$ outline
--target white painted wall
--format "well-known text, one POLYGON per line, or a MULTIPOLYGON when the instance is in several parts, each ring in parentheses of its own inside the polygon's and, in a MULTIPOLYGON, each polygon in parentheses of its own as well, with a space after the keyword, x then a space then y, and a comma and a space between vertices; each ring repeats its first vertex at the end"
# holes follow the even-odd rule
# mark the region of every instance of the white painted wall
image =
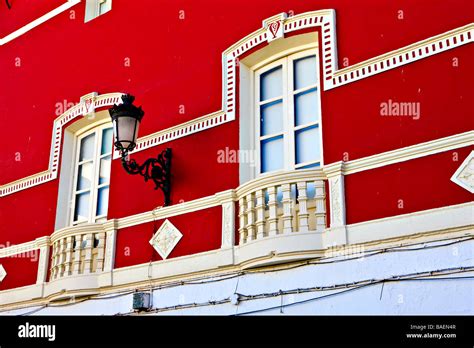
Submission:
MULTIPOLYGON (((458 239, 427 244, 420 244, 412 248, 425 248, 420 250, 398 249, 403 251, 394 251, 347 261, 343 255, 324 262, 339 260, 339 262, 305 266, 273 272, 261 272, 232 277, 228 279, 200 284, 189 284, 154 290, 153 307, 158 308, 194 303, 205 303, 229 298, 234 292, 247 295, 254 295, 294 289, 348 283, 366 280, 388 278, 413 273, 434 271, 462 267, 466 268, 474 267, 474 239, 462 240, 458 239)), ((244 301, 235 306, 231 303, 165 311, 159 314, 176 315, 222 314, 226 315, 239 314, 274 307, 278 308, 260 312, 254 314, 279 315, 281 310, 284 315, 307 314, 320 315, 343 314, 395 314, 412 315, 417 314, 428 315, 437 314, 470 315, 474 314, 474 271, 449 276, 459 279, 432 278, 423 281, 417 280, 384 283, 383 290, 381 284, 376 284, 318 300, 314 300, 298 304, 298 302, 336 293, 343 290, 330 290, 280 296, 244 301), (280 308, 281 303, 293 305, 280 308)), ((34 315, 121 314, 131 312, 132 294, 126 294, 118 297, 100 298, 57 308, 48 307, 35 312, 34 315)), ((31 308, 0 313, 16 315, 31 312, 37 308, 31 308)), ((345 257, 352 258, 361 254, 345 257)))

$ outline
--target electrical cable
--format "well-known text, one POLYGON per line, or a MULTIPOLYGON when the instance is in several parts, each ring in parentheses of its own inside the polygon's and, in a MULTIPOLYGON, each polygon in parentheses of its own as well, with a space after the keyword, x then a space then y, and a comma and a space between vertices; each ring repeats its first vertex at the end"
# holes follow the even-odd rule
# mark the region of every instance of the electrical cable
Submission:
MULTIPOLYGON (((474 276, 460 277, 443 277, 443 275, 448 275, 473 272, 474 267, 462 268, 451 268, 434 271, 413 273, 400 276, 394 276, 389 278, 364 280, 356 282, 320 287, 301 288, 288 290, 281 290, 277 292, 252 295, 239 294, 239 301, 246 301, 273 297, 291 294, 298 294, 307 292, 324 291, 330 291, 342 289, 338 294, 350 290, 358 289, 362 287, 389 282, 415 281, 436 280, 449 280, 474 279, 474 276), (440 273, 443 272, 445 273, 434 276, 433 273, 440 273), (429 276, 433 278, 423 278, 429 276)), ((221 300, 198 303, 193 303, 157 308, 150 310, 143 314, 157 313, 166 311, 206 306, 220 304, 230 302, 230 298, 226 298, 221 300)), ((280 304, 279 306, 263 309, 256 310, 255 312, 261 311, 278 308, 282 308, 293 304, 280 304)), ((335 294, 330 294, 308 300, 313 300, 329 296, 335 294)), ((240 315, 254 312, 255 311, 240 313, 233 315, 240 315)), ((308 301, 307 299, 301 302, 295 302, 296 304, 308 301)), ((136 314, 134 311, 128 314, 136 314)))

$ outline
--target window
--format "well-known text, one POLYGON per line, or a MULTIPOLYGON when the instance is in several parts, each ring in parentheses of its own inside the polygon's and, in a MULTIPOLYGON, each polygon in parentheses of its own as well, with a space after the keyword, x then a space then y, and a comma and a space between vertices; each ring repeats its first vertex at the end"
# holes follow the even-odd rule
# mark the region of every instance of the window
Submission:
POLYGON ((112 6, 112 0, 86 0, 85 18, 85 22, 87 22, 98 17, 99 16, 111 10, 112 6))
POLYGON ((255 87, 255 111, 256 149, 259 157, 257 174, 265 173, 280 170, 305 169, 320 166, 321 154, 320 108, 319 103, 317 50, 307 50, 283 58, 273 62, 257 70, 254 75, 255 87))
POLYGON ((74 177, 72 193, 72 207, 70 216, 71 224, 74 225, 87 222, 91 223, 98 222, 104 222, 107 218, 107 214, 112 154, 112 142, 113 132, 111 127, 108 125, 94 128, 76 137, 76 147, 74 177))

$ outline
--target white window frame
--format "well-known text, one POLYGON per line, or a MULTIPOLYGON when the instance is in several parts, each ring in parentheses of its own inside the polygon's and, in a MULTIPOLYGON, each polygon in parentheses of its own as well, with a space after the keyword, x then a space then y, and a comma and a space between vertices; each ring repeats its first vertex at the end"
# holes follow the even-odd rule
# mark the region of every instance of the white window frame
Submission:
POLYGON ((109 175, 109 182, 101 184, 98 183, 100 167, 100 160, 111 155, 111 162, 113 158, 113 145, 110 152, 100 155, 102 140, 103 129, 112 128, 112 124, 109 122, 98 125, 94 125, 83 130, 75 134, 74 143, 73 178, 70 190, 71 194, 70 198, 71 200, 70 209, 68 209, 68 220, 70 226, 75 226, 87 223, 93 223, 102 222, 107 220, 107 214, 96 215, 98 195, 99 189, 106 186, 109 186, 109 195, 110 193, 110 172, 109 175), (80 163, 79 162, 81 140, 95 132, 94 143, 93 168, 94 174, 91 182, 89 204, 89 215, 87 220, 78 221, 74 221, 76 199, 76 195, 79 193, 89 191, 87 190, 77 190, 78 171, 80 163))
MULTIPOLYGON (((319 53, 316 48, 312 48, 292 53, 266 64, 259 64, 252 68, 252 77, 253 85, 252 92, 254 100, 254 106, 252 110, 255 131, 253 136, 256 161, 254 177, 257 177, 274 174, 280 172, 294 170, 315 163, 319 163, 319 167, 323 166, 322 125, 321 103, 320 92, 321 88, 319 70, 319 53), (282 169, 265 173, 261 173, 261 140, 265 138, 260 136, 260 106, 272 101, 281 99, 281 96, 264 102, 260 102, 260 76, 268 71, 273 69, 278 66, 282 66, 283 108, 283 120, 284 124, 283 135, 284 146, 283 161, 284 165, 282 169), (295 140, 295 132, 300 129, 309 127, 317 125, 319 133, 320 160, 316 161, 298 164, 295 164, 296 160, 295 151, 296 147, 295 140), (318 121, 295 127, 294 102, 294 95, 313 88, 316 87, 316 92, 318 100, 318 121), (294 61, 306 57, 315 55, 316 59, 317 71, 316 84, 308 86, 298 90, 293 90, 294 76, 294 61)), ((276 136, 274 134, 268 137, 276 136)))
POLYGON ((85 17, 84 22, 87 22, 96 18, 101 15, 106 13, 112 9, 112 0, 86 0, 85 13, 85 17))

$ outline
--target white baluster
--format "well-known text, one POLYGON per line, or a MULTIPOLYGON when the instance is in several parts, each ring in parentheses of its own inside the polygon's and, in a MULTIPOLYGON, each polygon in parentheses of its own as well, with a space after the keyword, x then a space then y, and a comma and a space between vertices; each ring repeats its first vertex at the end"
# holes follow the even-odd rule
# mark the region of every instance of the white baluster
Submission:
POLYGON ((262 239, 265 235, 265 210, 264 191, 262 190, 257 190, 256 193, 256 201, 257 199, 256 206, 256 221, 257 235, 257 239, 262 239))
POLYGON ((82 243, 83 235, 79 235, 75 236, 75 246, 74 255, 73 270, 73 274, 77 274, 76 275, 81 273, 81 259, 82 243))
POLYGON ((278 222, 277 209, 276 188, 273 186, 267 189, 267 190, 269 197, 268 205, 269 207, 269 236, 274 236, 278 234, 278 222))
POLYGON ((247 240, 246 219, 246 213, 245 215, 246 205, 245 198, 243 197, 239 199, 239 245, 243 245, 247 240))
POLYGON ((92 269, 92 257, 93 239, 93 235, 92 233, 88 233, 85 237, 86 243, 85 249, 84 268, 84 273, 91 273, 92 269))
POLYGON ((325 191, 325 186, 323 180, 319 180, 315 182, 315 194, 316 208, 315 212, 316 222, 316 231, 321 232, 326 228, 326 214, 325 191))
POLYGON ((64 274, 65 276, 73 274, 72 273, 72 264, 73 244, 73 238, 74 237, 70 236, 66 238, 66 248, 65 267, 64 274))
POLYGON ((105 232, 102 232, 98 234, 98 247, 97 245, 98 250, 97 257, 97 261, 96 272, 98 272, 102 271, 104 266, 105 252, 105 232))
POLYGON ((65 274, 66 253, 67 245, 66 238, 64 238, 60 240, 59 261, 59 268, 58 275, 59 277, 63 277, 65 274))
POLYGON ((57 242, 53 243, 52 254, 53 252, 51 271, 51 279, 56 279, 57 273, 58 252, 58 242, 56 241, 57 242))
POLYGON ((251 193, 247 195, 246 200, 246 209, 247 223, 246 227, 247 231, 247 241, 251 241, 256 239, 255 220, 255 213, 254 208, 255 204, 253 194, 251 193))
POLYGON ((293 204, 291 197, 291 188, 290 184, 286 184, 282 185, 282 191, 283 197, 282 201, 283 205, 283 233, 288 233, 292 232, 292 202, 293 204))
POLYGON ((309 229, 308 224, 309 214, 307 208, 307 193, 306 189, 307 187, 306 182, 299 182, 297 183, 298 191, 298 203, 299 207, 298 220, 299 229, 297 229, 301 232, 307 232, 309 229))

